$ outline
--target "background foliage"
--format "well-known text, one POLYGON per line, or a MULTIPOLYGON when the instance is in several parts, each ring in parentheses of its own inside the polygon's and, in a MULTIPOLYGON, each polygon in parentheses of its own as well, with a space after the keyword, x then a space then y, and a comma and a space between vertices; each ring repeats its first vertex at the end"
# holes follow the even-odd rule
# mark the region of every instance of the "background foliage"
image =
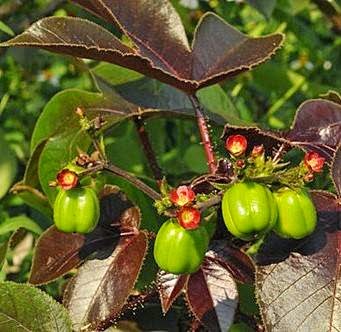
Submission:
MULTIPOLYGON (((304 101, 337 89, 341 82, 340 68, 341 54, 341 19, 336 12, 338 7, 332 2, 335 13, 327 10, 322 1, 305 0, 301 1, 284 0, 262 1, 217 1, 174 0, 173 2, 183 21, 190 40, 197 22, 206 11, 213 11, 243 32, 255 37, 274 32, 283 32, 286 36, 285 44, 273 59, 254 70, 241 75, 237 78, 200 91, 199 96, 203 104, 209 105, 210 110, 231 123, 256 123, 263 127, 277 130, 288 129, 293 119, 298 106, 304 101)), ((50 225, 49 210, 42 205, 40 212, 24 204, 25 197, 8 193, 10 185, 22 179, 33 147, 30 143, 34 126, 39 115, 49 100, 61 90, 71 88, 97 92, 94 75, 109 87, 114 86, 123 96, 146 106, 158 108, 180 108, 185 104, 180 98, 173 98, 178 93, 173 89, 166 89, 155 81, 146 80, 139 74, 107 64, 98 64, 92 61, 83 62, 69 57, 53 55, 40 49, 0 49, 0 267, 4 260, 4 247, 11 247, 6 256, 6 261, 0 272, 0 279, 26 283, 30 269, 33 244, 37 236, 50 225), (29 232, 22 231, 9 241, 11 235, 17 228, 26 228, 29 232), (10 220, 12 228, 2 231, 1 225, 10 220), (147 91, 152 97, 141 100, 141 91, 147 91), (93 68, 91 74, 86 67, 93 68)), ((147 125, 162 168, 174 185, 179 181, 204 172, 206 167, 195 123, 189 120, 156 119, 149 120, 147 125)), ((7 40, 11 35, 21 32, 39 18, 51 15, 72 15, 84 17, 90 16, 78 7, 66 1, 32 0, 28 1, 6 0, 0 3, 0 41, 7 40)), ((126 122, 117 125, 107 138, 108 152, 117 165, 140 176, 148 176, 148 168, 139 144, 135 127, 126 122), (129 159, 126 153, 130 150, 129 159)), ((176 330, 186 318, 182 315, 181 304, 158 322, 160 328, 176 330)), ((250 297, 250 291, 243 289, 241 294, 245 294, 237 320, 247 321, 247 315, 258 314, 250 297)), ((56 300, 60 298, 64 281, 60 280, 44 287, 56 300)), ((331 189, 330 184, 326 177, 322 176, 313 184, 322 189, 331 189)), ((148 329, 149 320, 137 315, 137 321, 144 330, 148 329)), ((155 215, 148 215, 148 225, 151 230, 157 227, 155 215)), ((160 307, 147 307, 147 313, 155 315, 160 313, 160 307)), ((219 132, 212 132, 215 144, 219 150, 219 132)), ((128 192, 131 188, 125 183, 120 183, 128 192)), ((248 330, 240 324, 234 330, 248 330)), ((129 197, 134 200, 142 197, 129 197)))

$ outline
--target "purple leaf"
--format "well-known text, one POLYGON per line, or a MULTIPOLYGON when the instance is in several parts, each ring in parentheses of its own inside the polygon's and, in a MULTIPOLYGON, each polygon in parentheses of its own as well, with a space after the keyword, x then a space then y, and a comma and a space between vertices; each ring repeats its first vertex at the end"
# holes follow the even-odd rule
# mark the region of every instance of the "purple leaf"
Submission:
POLYGON ((341 197, 341 145, 340 144, 335 154, 335 156, 332 165, 331 171, 331 175, 333 180, 339 197, 341 197))
POLYGON ((255 38, 248 37, 239 32, 214 14, 210 13, 203 17, 197 29, 192 49, 189 45, 183 26, 177 13, 168 0, 128 0, 123 2, 116 0, 98 0, 92 1, 76 0, 74 1, 109 22, 119 27, 134 43, 135 48, 130 48, 122 43, 108 31, 98 25, 82 19, 62 17, 54 17, 42 19, 34 24, 22 34, 0 45, 3 46, 29 46, 41 48, 78 57, 105 61, 129 68, 171 85, 188 93, 192 93, 201 88, 215 83, 252 68, 270 58, 281 45, 284 37, 280 34, 276 34, 255 38))
POLYGON ((329 160, 331 160, 336 149, 341 139, 341 105, 327 100, 317 99, 315 100, 309 100, 305 102, 299 107, 292 129, 287 133, 286 137, 292 144, 318 152, 329 160))
POLYGON ((235 282, 229 272, 221 265, 206 259, 199 271, 191 275, 188 281, 186 295, 188 304, 193 314, 208 330, 213 332, 217 331, 227 331, 233 322, 235 311, 238 304, 238 292, 235 282))
POLYGON ((242 72, 249 70, 270 58, 281 45, 283 40, 283 35, 277 34, 256 38, 251 38, 243 34, 216 15, 212 13, 206 13, 202 18, 196 29, 193 44, 192 59, 192 79, 199 81, 201 86, 207 86, 218 82, 226 78, 234 76, 242 72))
POLYGON ((151 1, 131 0, 122 1, 108 0, 91 1, 91 5, 88 1, 80 0, 73 0, 86 8, 95 6, 98 8, 96 12, 98 16, 101 16, 110 23, 117 25, 126 35, 130 37, 138 49, 138 54, 151 60, 155 67, 170 73, 176 77, 184 76, 190 79, 190 48, 185 31, 179 16, 171 4, 168 0, 151 1), (184 64, 183 60, 188 60, 184 64), (186 74, 183 69, 188 71, 186 74))
POLYGON ((138 234, 121 238, 113 252, 106 250, 100 251, 91 259, 81 266, 77 274, 68 284, 64 296, 64 304, 68 308, 73 324, 74 330, 81 330, 85 329, 92 330, 104 329, 110 326, 119 313, 126 302, 133 288, 139 274, 148 246, 147 235, 143 232, 139 232, 138 234))
POLYGON ((101 215, 98 227, 91 233, 87 235, 83 235, 74 233, 64 233, 59 231, 53 226, 44 232, 39 239, 35 250, 29 282, 33 284, 44 284, 52 281, 64 275, 72 269, 76 267, 90 255, 100 250, 104 249, 113 251, 119 237, 119 225, 123 231, 133 231, 139 227, 140 219, 140 214, 138 209, 132 206, 132 204, 117 188, 107 187, 102 194, 101 203, 101 215))
POLYGON ((188 280, 189 276, 187 275, 175 275, 168 273, 164 271, 160 271, 157 277, 157 281, 160 297, 161 304, 164 315, 167 313, 172 304, 182 292, 188 280))
POLYGON ((211 250, 206 254, 207 259, 214 261, 217 264, 219 264, 225 268, 238 282, 245 283, 254 283, 254 277, 255 267, 251 258, 239 249, 232 247, 223 241, 215 241, 210 246, 211 250))
POLYGON ((314 234, 300 241, 292 241, 269 238, 258 260, 260 265, 257 269, 256 280, 256 289, 264 322, 269 331, 337 331, 341 329, 341 234, 339 226, 341 208, 336 199, 333 195, 325 192, 313 192, 314 202, 319 212, 319 225, 314 234), (287 255, 281 258, 273 253, 279 250, 283 251, 284 247, 287 251, 287 255))

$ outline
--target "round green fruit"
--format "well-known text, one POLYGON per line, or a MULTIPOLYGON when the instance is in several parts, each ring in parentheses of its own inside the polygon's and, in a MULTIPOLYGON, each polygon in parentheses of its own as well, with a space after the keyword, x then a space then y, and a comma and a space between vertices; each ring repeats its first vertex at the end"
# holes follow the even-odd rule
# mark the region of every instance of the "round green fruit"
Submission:
POLYGON ((90 233, 96 226, 98 222, 100 214, 100 210, 99 201, 95 191, 90 188, 75 188, 68 190, 60 190, 56 198, 54 205, 54 222, 57 229, 63 232, 70 233, 74 232, 81 233, 90 233))
POLYGON ((175 274, 189 274, 198 270, 202 262, 208 247, 209 241, 209 236, 205 228, 201 226, 193 230, 187 230, 179 225, 176 219, 170 219, 162 225, 157 235, 154 248, 154 257, 159 267, 168 272, 175 274))
POLYGON ((241 182, 236 184, 235 184, 225 192, 222 202, 222 211, 225 224, 230 233, 239 238, 245 240, 250 240, 271 230, 276 222, 278 213, 276 203, 272 193, 266 186, 253 182, 241 182))
POLYGON ((274 194, 278 208, 278 220, 274 228, 275 232, 281 237, 288 238, 300 239, 305 237, 313 232, 316 226, 317 220, 317 215, 315 207, 308 193, 304 189, 297 191, 287 188, 283 188, 274 194))

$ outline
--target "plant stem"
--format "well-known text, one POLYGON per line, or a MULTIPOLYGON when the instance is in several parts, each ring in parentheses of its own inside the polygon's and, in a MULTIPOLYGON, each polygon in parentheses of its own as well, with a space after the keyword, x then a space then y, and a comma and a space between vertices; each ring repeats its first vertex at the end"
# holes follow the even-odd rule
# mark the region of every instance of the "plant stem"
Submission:
POLYGON ((134 121, 139 137, 140 140, 142 144, 144 152, 151 170, 155 179, 158 183, 160 186, 160 182, 163 178, 162 171, 158 164, 155 153, 154 151, 144 124, 142 120, 138 118, 135 118, 134 121))
POLYGON ((267 235, 266 233, 265 235, 261 236, 258 240, 249 247, 246 252, 249 255, 253 255, 257 254, 260 249, 262 246, 264 242, 267 235))
POLYGON ((194 206, 197 208, 202 211, 206 210, 207 209, 220 203, 222 199, 222 197, 221 195, 218 195, 214 196, 205 201, 201 202, 199 202, 194 206))
POLYGON ((156 200, 160 200, 162 199, 161 195, 152 188, 143 182, 133 175, 129 173, 110 163, 105 163, 107 164, 103 164, 103 169, 129 181, 129 182, 149 196, 151 199, 156 200))
POLYGON ((216 158, 215 157, 211 141, 207 124, 205 118, 203 114, 203 110, 198 99, 196 95, 192 94, 194 95, 189 95, 189 98, 195 110, 196 118, 197 118, 197 122, 201 137, 201 142, 204 148, 206 158, 210 173, 215 173, 217 168, 216 158))

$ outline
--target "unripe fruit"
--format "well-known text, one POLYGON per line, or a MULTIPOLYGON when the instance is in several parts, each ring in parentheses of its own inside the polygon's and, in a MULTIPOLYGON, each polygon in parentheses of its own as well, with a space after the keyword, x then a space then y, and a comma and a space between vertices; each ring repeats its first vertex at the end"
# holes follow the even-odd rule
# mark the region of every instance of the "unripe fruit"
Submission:
POLYGON ((234 185, 225 192, 222 202, 222 206, 223 218, 226 226, 230 233, 239 238, 245 240, 250 240, 271 230, 274 225, 275 225, 277 217, 277 208, 275 200, 271 192, 266 186, 253 182, 241 182, 234 185))
POLYGON ((63 232, 70 233, 74 232, 81 233, 90 233, 96 226, 98 222, 100 214, 100 210, 99 201, 95 191, 90 188, 75 188, 68 190, 60 190, 56 198, 54 205, 54 222, 57 229, 63 232))
POLYGON ((205 228, 201 226, 193 230, 187 230, 180 226, 176 220, 177 219, 170 219, 162 225, 157 235, 154 248, 154 257, 159 267, 168 272, 175 274, 188 274, 196 272, 199 268, 202 262, 208 247, 209 241, 209 237, 205 228))
POLYGON ((283 188, 274 194, 278 208, 278 220, 274 228, 275 232, 281 237, 288 238, 300 239, 305 237, 313 232, 316 226, 317 220, 317 213, 314 205, 306 190, 301 190, 297 191, 287 188, 283 188))

